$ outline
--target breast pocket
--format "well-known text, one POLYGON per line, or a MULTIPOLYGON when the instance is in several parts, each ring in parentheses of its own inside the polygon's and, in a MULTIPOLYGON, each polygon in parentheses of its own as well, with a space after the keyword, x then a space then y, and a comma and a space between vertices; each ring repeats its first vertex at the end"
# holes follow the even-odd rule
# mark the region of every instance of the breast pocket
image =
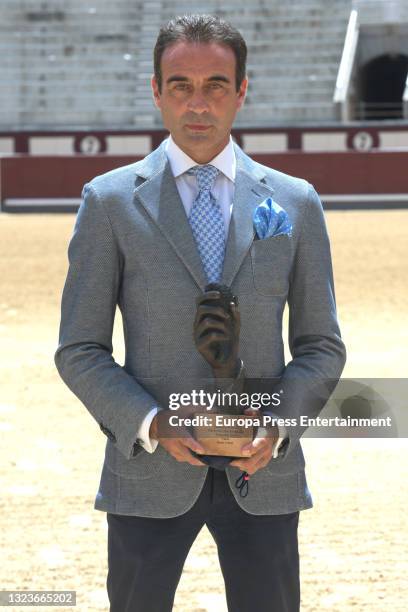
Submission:
POLYGON ((255 240, 250 250, 253 279, 255 291, 261 295, 271 296, 276 295, 286 295, 289 288, 289 278, 292 262, 292 239, 286 235, 282 235, 259 240, 255 240))

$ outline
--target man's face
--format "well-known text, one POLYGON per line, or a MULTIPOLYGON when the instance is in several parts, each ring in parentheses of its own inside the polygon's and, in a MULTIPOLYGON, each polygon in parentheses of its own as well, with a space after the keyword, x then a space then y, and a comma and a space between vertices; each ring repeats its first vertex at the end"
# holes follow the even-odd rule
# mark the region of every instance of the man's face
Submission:
POLYGON ((224 148, 228 142, 233 121, 244 100, 247 87, 247 78, 242 83, 238 92, 236 88, 236 61, 234 53, 229 47, 216 43, 189 43, 180 41, 166 48, 161 58, 162 88, 160 93, 155 77, 152 77, 152 88, 156 106, 161 110, 164 126, 168 129, 177 145, 198 163, 207 163, 224 148))

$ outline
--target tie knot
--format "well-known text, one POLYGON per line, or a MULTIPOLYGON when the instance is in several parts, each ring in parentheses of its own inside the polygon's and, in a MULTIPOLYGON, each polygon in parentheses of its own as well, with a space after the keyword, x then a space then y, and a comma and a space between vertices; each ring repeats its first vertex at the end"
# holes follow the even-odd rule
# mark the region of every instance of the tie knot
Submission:
POLYGON ((194 174, 196 177, 198 188, 200 190, 211 190, 214 184, 214 182, 219 172, 219 170, 214 166, 209 164, 199 166, 195 166, 189 170, 189 173, 194 174))

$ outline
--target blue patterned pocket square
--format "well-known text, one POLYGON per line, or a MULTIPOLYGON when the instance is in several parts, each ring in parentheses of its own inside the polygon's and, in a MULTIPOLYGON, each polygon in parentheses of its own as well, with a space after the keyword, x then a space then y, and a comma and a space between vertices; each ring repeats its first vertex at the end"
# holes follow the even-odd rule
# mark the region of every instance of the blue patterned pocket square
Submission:
POLYGON ((291 237, 292 233, 292 225, 286 211, 270 197, 259 204, 254 213, 253 220, 254 228, 259 239, 265 239, 273 236, 286 235, 291 237))

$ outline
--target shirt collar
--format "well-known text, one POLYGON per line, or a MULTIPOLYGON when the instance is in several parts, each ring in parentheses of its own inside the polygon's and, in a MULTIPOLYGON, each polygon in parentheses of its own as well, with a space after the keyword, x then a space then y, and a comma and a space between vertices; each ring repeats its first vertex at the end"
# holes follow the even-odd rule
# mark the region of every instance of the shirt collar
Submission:
MULTIPOLYGON (((191 168, 198 164, 186 154, 174 141, 170 135, 166 142, 166 152, 174 177, 177 178, 191 168)), ((218 169, 229 179, 233 182, 235 182, 236 167, 236 158, 232 139, 230 135, 229 142, 219 154, 208 163, 214 166, 218 169)))

